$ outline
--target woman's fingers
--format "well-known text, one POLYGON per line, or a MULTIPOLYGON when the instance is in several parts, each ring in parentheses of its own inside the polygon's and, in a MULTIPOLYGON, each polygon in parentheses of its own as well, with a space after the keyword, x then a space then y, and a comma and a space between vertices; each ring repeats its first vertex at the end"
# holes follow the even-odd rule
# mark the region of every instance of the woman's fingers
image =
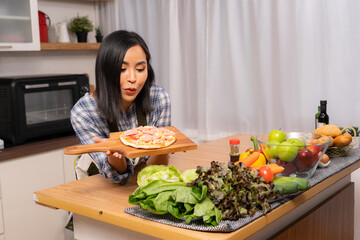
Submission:
POLYGON ((125 153, 122 149, 116 148, 110 148, 109 151, 113 153, 115 153, 115 152, 119 154, 121 156, 125 155, 125 153))
POLYGON ((107 140, 108 139, 104 139, 99 137, 94 137, 91 139, 97 143, 103 142, 107 140))
POLYGON ((99 143, 103 141, 104 140, 99 137, 93 137, 92 140, 97 143, 99 143))
POLYGON ((116 152, 114 152, 113 155, 114 156, 118 158, 121 158, 122 156, 120 153, 116 152))
MULTIPOLYGON (((109 151, 105 152, 107 156, 110 156, 111 155, 117 158, 121 158, 122 157, 124 153, 123 150, 117 149, 110 149, 109 151)), ((99 137, 93 137, 92 140, 97 143, 103 142, 107 140, 106 139, 102 139, 99 137)))
POLYGON ((108 151, 107 150, 106 155, 109 156, 111 155, 117 158, 121 158, 122 156, 122 154, 118 152, 114 152, 108 151))

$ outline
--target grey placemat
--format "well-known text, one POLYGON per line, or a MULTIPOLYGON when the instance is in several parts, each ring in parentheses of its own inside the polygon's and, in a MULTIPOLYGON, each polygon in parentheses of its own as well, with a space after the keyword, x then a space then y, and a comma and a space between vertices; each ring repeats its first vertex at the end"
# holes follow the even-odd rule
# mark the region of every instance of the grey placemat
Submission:
MULTIPOLYGON (((260 211, 256 212, 253 217, 245 217, 235 221, 227 220, 221 220, 218 226, 212 227, 206 227, 203 223, 201 219, 191 221, 191 224, 186 224, 184 220, 177 219, 170 214, 159 215, 151 213, 147 211, 140 208, 140 206, 133 206, 135 207, 126 208, 125 211, 127 213, 144 219, 153 221, 177 227, 200 231, 215 232, 231 232, 236 230, 250 223, 263 215, 260 211)), ((360 160, 360 148, 350 150, 346 157, 335 158, 331 159, 330 158, 331 162, 329 166, 325 168, 318 168, 315 172, 313 176, 309 180, 312 187, 319 183, 343 169, 360 160)), ((297 196, 302 194, 302 192, 292 195, 286 198, 270 203, 272 210, 297 196)))

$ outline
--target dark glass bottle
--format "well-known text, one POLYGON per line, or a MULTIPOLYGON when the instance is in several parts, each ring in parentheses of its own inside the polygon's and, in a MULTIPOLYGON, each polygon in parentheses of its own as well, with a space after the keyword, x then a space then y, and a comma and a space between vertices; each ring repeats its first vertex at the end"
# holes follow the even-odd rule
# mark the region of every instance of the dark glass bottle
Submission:
POLYGON ((315 116, 315 129, 319 128, 318 127, 318 118, 321 111, 321 107, 319 105, 318 107, 318 111, 315 116))
POLYGON ((323 126, 327 124, 329 124, 329 117, 327 113, 326 114, 326 109, 327 101, 325 100, 321 100, 320 103, 321 104, 320 113, 318 119, 318 126, 316 127, 320 127, 323 126))

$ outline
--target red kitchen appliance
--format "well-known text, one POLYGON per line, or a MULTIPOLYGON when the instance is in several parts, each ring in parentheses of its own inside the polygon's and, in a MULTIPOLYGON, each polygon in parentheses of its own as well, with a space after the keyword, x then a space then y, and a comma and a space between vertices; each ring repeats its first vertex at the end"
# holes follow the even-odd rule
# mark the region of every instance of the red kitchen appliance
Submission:
POLYGON ((45 13, 41 11, 38 11, 39 24, 40 42, 49 42, 48 32, 49 26, 50 28, 51 22, 49 16, 45 13), (47 23, 47 19, 49 23, 48 25, 47 23))

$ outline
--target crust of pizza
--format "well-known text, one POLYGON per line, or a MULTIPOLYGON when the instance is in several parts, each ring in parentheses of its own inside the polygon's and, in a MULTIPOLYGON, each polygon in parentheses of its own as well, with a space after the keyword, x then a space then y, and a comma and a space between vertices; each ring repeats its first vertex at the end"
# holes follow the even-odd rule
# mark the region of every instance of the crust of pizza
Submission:
POLYGON ((164 128, 158 128, 150 126, 146 126, 142 127, 135 128, 121 133, 120 138, 121 142, 125 145, 130 146, 135 148, 146 149, 154 149, 163 148, 169 146, 175 142, 176 138, 175 133, 165 128, 166 134, 164 134, 164 128))

